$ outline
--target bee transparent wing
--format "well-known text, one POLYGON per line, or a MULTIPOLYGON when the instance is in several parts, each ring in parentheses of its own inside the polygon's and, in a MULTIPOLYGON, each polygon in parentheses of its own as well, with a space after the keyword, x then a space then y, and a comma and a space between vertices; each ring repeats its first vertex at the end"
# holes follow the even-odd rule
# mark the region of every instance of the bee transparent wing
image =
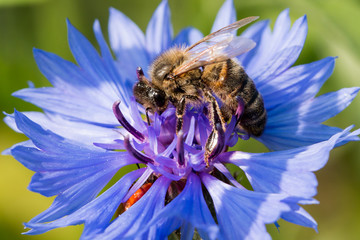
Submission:
POLYGON ((233 58, 250 50, 255 46, 255 42, 249 39, 243 37, 239 37, 234 36, 233 32, 239 28, 259 18, 257 17, 247 17, 229 25, 221 29, 210 34, 188 48, 186 50, 189 54, 190 58, 177 68, 173 72, 174 75, 178 75, 199 67, 218 62, 224 61, 230 58, 233 58))
POLYGON ((173 73, 176 76, 194 69, 211 64, 224 61, 233 58, 246 52, 250 50, 255 47, 256 43, 250 39, 238 36, 237 37, 231 34, 231 35, 219 42, 214 43, 210 43, 210 45, 202 46, 200 48, 200 45, 190 51, 189 52, 190 58, 174 70, 173 73))
POLYGON ((231 24, 212 33, 206 36, 202 39, 188 48, 187 51, 188 51, 202 43, 219 36, 223 35, 227 35, 232 32, 254 21, 260 17, 257 16, 252 16, 240 20, 231 24))

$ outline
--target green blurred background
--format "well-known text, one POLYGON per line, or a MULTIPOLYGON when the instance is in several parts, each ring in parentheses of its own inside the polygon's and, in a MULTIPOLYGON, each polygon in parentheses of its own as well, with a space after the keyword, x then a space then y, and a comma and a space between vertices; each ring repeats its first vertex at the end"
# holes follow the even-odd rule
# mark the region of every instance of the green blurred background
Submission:
MULTIPOLYGON (((57 54, 73 62, 71 54, 68 48, 65 19, 69 18, 74 25, 95 44, 95 40, 92 31, 92 24, 95 19, 99 19, 103 29, 106 33, 109 7, 115 7, 123 12, 139 25, 144 32, 153 12, 160 1, 136 0, 130 1, 117 0, 0 0, 0 110, 12 113, 14 108, 21 111, 35 110, 35 107, 11 96, 12 92, 27 87, 27 81, 33 81, 37 87, 50 85, 38 70, 32 55, 32 47, 40 48, 57 54)), ((291 17, 293 21, 304 14, 308 15, 309 33, 305 46, 297 64, 307 63, 329 56, 339 56, 334 73, 322 89, 321 93, 332 91, 345 87, 359 86, 360 67, 360 4, 358 0, 304 0, 300 1, 272 0, 234 0, 239 19, 251 15, 259 15, 263 19, 271 19, 273 24, 277 16, 284 8, 290 8, 291 17)), ((272 226, 268 227, 274 239, 360 239, 360 143, 350 143, 340 148, 333 150, 328 165, 317 173, 319 184, 317 198, 322 204, 305 207, 319 223, 319 234, 313 230, 280 221, 280 233, 272 226)), ((31 192, 26 189, 33 173, 8 156, 1 156, 0 167, 0 229, 1 239, 76 239, 80 236, 82 227, 71 227, 53 230, 42 235, 34 236, 20 235, 24 230, 22 224, 47 208, 53 200, 31 192)), ((191 25, 198 28, 204 33, 208 33, 218 10, 224 1, 216 0, 169 0, 175 34, 184 27, 191 25)), ((359 119, 360 99, 358 96, 347 109, 329 121, 330 125, 344 128, 354 123, 360 128, 359 119)), ((26 138, 20 134, 15 133, 0 121, 0 147, 1 151, 26 138)), ((246 151, 256 151, 257 145, 246 144, 246 151)))

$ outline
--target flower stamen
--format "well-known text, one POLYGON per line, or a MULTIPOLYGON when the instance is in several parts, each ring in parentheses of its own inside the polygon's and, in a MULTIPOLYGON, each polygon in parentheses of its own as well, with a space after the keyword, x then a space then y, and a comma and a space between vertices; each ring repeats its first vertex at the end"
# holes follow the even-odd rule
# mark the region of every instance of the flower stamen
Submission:
POLYGON ((112 108, 115 116, 121 125, 131 134, 136 138, 141 141, 143 142, 145 139, 144 135, 133 127, 126 119, 119 108, 120 102, 120 100, 119 100, 115 102, 114 103, 112 108))
POLYGON ((124 142, 124 146, 126 150, 127 150, 129 154, 141 162, 146 164, 149 163, 153 163, 154 161, 152 159, 136 150, 130 143, 130 141, 128 137, 125 137, 124 142))
POLYGON ((239 123, 241 119, 241 117, 244 111, 245 105, 244 107, 244 103, 240 96, 236 96, 236 99, 238 103, 238 106, 236 110, 235 114, 237 118, 237 120, 235 125, 236 127, 239 123))

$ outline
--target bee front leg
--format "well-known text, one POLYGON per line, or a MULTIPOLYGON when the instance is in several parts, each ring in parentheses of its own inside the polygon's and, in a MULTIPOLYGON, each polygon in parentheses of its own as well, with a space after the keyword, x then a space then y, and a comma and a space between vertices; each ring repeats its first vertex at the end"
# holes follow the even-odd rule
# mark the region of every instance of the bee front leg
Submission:
POLYGON ((177 119, 176 126, 176 134, 177 134, 182 130, 183 124, 183 117, 185 113, 186 107, 186 98, 183 96, 180 100, 176 108, 176 115, 177 119))
POLYGON ((195 102, 199 100, 197 96, 189 95, 183 95, 178 103, 177 102, 176 109, 176 115, 177 119, 176 128, 176 133, 178 134, 183 127, 183 117, 185 113, 186 109, 186 99, 188 99, 191 101, 195 102))
POLYGON ((149 111, 153 111, 152 110, 149 106, 147 109, 146 107, 145 114, 146 112, 146 117, 148 125, 148 126, 152 125, 150 123, 149 111))
POLYGON ((209 161, 219 155, 222 151, 225 145, 225 124, 223 119, 221 113, 220 109, 216 100, 211 94, 210 92, 205 92, 205 97, 210 104, 209 105, 210 115, 210 119, 213 129, 208 138, 205 147, 205 162, 208 167, 209 165, 209 161))

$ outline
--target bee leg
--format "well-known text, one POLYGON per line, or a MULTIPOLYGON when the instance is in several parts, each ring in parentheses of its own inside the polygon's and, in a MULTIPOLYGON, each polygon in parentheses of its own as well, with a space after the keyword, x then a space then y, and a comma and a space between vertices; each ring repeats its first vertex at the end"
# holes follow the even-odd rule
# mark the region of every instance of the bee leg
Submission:
POLYGON ((177 134, 182 130, 183 124, 183 117, 185 113, 186 107, 186 99, 184 95, 180 100, 177 106, 176 107, 176 115, 177 119, 176 126, 176 134, 177 134))
POLYGON ((221 106, 220 110, 222 115, 225 122, 228 122, 231 118, 233 115, 233 111, 229 105, 224 104, 224 105, 221 106))
POLYGON ((148 112, 152 110, 151 108, 146 108, 145 113, 146 113, 146 117, 148 125, 148 126, 152 125, 150 123, 150 120, 148 112))
POLYGON ((184 95, 180 100, 176 106, 176 114, 177 120, 176 127, 176 131, 177 135, 182 129, 183 125, 183 117, 185 113, 186 109, 186 99, 192 100, 193 101, 197 101, 199 100, 198 97, 190 95, 184 95))
POLYGON ((178 136, 176 148, 178 155, 178 161, 179 165, 183 165, 185 164, 184 147, 184 135, 182 131, 178 134, 178 136))
POLYGON ((225 145, 225 126, 224 121, 222 118, 221 112, 217 102, 215 98, 209 92, 205 92, 205 96, 209 103, 210 103, 209 107, 210 111, 210 118, 209 118, 212 124, 213 128, 213 129, 208 138, 205 147, 205 162, 208 167, 209 165, 209 161, 219 155, 222 151, 225 145))

